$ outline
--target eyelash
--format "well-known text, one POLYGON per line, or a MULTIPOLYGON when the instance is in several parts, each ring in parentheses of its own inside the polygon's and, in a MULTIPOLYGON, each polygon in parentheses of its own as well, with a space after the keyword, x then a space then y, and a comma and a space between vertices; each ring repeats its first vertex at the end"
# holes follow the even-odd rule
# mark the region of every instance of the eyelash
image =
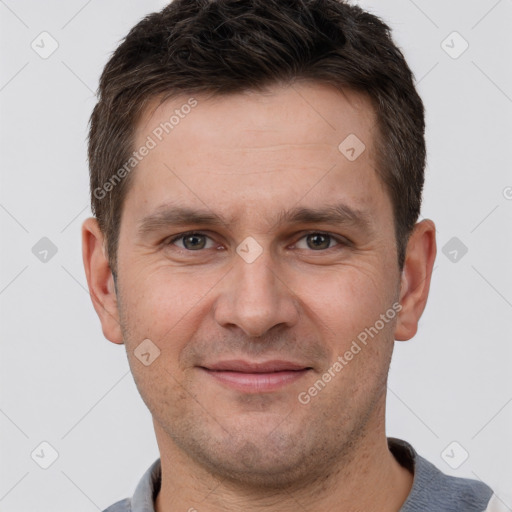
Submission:
MULTIPOLYGON (((310 231, 303 234, 294 244, 310 235, 322 235, 330 237, 333 240, 337 242, 336 246, 325 249, 321 249, 317 251, 310 249, 311 252, 325 252, 335 248, 339 246, 346 247, 351 245, 351 242, 347 239, 343 237, 334 235, 330 233, 322 231, 310 231)), ((166 245, 173 245, 177 241, 183 239, 188 236, 195 235, 203 236, 209 238, 211 241, 211 237, 206 233, 199 231, 189 231, 175 236, 171 239, 166 242, 166 245)), ((192 253, 195 252, 201 252, 207 249, 200 249, 195 251, 184 248, 177 248, 183 251, 192 253)))

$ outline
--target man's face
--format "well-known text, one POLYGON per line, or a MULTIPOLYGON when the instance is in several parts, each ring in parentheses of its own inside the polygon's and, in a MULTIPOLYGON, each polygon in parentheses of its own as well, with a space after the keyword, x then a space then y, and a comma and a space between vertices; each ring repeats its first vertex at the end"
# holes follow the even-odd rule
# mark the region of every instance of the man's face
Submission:
POLYGON ((398 299, 400 283, 391 202, 377 174, 374 149, 375 117, 368 100, 350 91, 343 94, 320 84, 304 84, 285 88, 273 87, 268 94, 243 94, 214 98, 195 96, 198 104, 159 142, 153 132, 187 102, 188 97, 173 99, 149 111, 138 127, 135 148, 145 145, 150 135, 157 144, 137 166, 124 204, 118 249, 118 298, 123 336, 135 381, 153 416, 159 445, 173 448, 221 477, 280 484, 313 474, 331 460, 349 457, 357 440, 382 426, 387 373, 393 346, 395 320, 379 321, 398 299), (136 348, 147 338, 161 350, 160 355, 147 367, 135 355, 136 348), (368 340, 349 361, 344 355, 364 331, 368 340), (176 210, 197 211, 203 218, 189 219, 176 210), (331 378, 317 383, 331 367, 331 378), (333 367, 340 355, 346 363, 333 367))

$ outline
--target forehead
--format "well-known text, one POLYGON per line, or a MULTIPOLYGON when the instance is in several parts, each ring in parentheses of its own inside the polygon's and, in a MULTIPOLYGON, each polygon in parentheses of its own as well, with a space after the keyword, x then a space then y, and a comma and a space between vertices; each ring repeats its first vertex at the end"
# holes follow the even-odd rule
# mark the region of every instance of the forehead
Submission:
POLYGON ((143 143, 146 136, 151 135, 159 142, 170 142, 177 134, 191 142, 209 142, 222 145, 228 144, 235 138, 245 144, 253 142, 256 148, 259 142, 269 141, 272 145, 284 140, 290 143, 313 143, 322 141, 335 146, 351 133, 357 135, 366 143, 367 155, 373 153, 372 140, 376 119, 374 109, 370 99, 361 93, 348 89, 338 90, 329 85, 312 82, 304 82, 286 85, 272 85, 263 92, 245 91, 236 94, 214 95, 198 94, 189 95, 183 94, 164 100, 158 97, 149 102, 137 124, 136 135, 137 143, 143 143))
POLYGON ((333 203, 340 198, 360 208, 378 209, 386 199, 376 172, 374 138, 377 134, 375 115, 370 99, 351 90, 339 91, 329 86, 315 83, 270 87, 266 92, 246 92, 224 96, 184 95, 161 102, 157 98, 149 105, 137 126, 135 148, 152 147, 137 165, 127 197, 133 208, 145 214, 149 208, 157 209, 172 200, 209 208, 226 217, 240 218, 249 208, 253 214, 262 214, 277 206, 327 202, 333 203))

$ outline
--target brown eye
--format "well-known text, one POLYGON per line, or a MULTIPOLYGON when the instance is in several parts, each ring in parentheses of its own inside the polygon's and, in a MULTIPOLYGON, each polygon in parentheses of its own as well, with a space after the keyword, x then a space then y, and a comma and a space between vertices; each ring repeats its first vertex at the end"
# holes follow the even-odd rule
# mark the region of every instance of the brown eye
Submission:
POLYGON ((331 240, 331 237, 328 235, 318 233, 312 234, 306 236, 308 247, 314 250, 318 250, 325 249, 329 248, 331 240))
POLYGON ((213 242, 210 239, 210 245, 208 246, 209 237, 201 233, 186 233, 174 238, 170 243, 176 245, 181 248, 190 251, 196 251, 201 250, 206 248, 210 248, 213 246, 213 242))
POLYGON ((310 233, 304 236, 295 244, 296 248, 301 249, 307 249, 315 251, 320 251, 333 248, 337 245, 344 246, 343 241, 329 234, 318 232, 313 232, 315 233, 310 233))

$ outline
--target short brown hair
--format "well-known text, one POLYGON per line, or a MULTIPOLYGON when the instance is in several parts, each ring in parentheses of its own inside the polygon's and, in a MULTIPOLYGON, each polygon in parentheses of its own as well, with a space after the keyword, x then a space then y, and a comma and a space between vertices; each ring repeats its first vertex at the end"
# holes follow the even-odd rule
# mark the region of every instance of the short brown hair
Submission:
POLYGON ((104 187, 129 159, 133 150, 135 130, 138 120, 150 101, 161 96, 161 101, 184 94, 209 93, 215 95, 231 94, 249 90, 258 91, 277 83, 290 83, 303 79, 363 93, 371 100, 376 113, 378 133, 374 142, 377 156, 377 171, 387 189, 393 205, 399 268, 403 267, 408 238, 419 216, 426 154, 424 135, 425 128, 423 104, 414 86, 413 76, 401 52, 392 40, 389 27, 377 17, 342 0, 175 0, 160 12, 148 15, 133 28, 116 50, 104 68, 98 90, 98 101, 91 116, 88 151, 92 210, 106 239, 106 247, 111 267, 116 270, 118 240, 123 203, 131 180, 131 173, 111 187, 104 187))

